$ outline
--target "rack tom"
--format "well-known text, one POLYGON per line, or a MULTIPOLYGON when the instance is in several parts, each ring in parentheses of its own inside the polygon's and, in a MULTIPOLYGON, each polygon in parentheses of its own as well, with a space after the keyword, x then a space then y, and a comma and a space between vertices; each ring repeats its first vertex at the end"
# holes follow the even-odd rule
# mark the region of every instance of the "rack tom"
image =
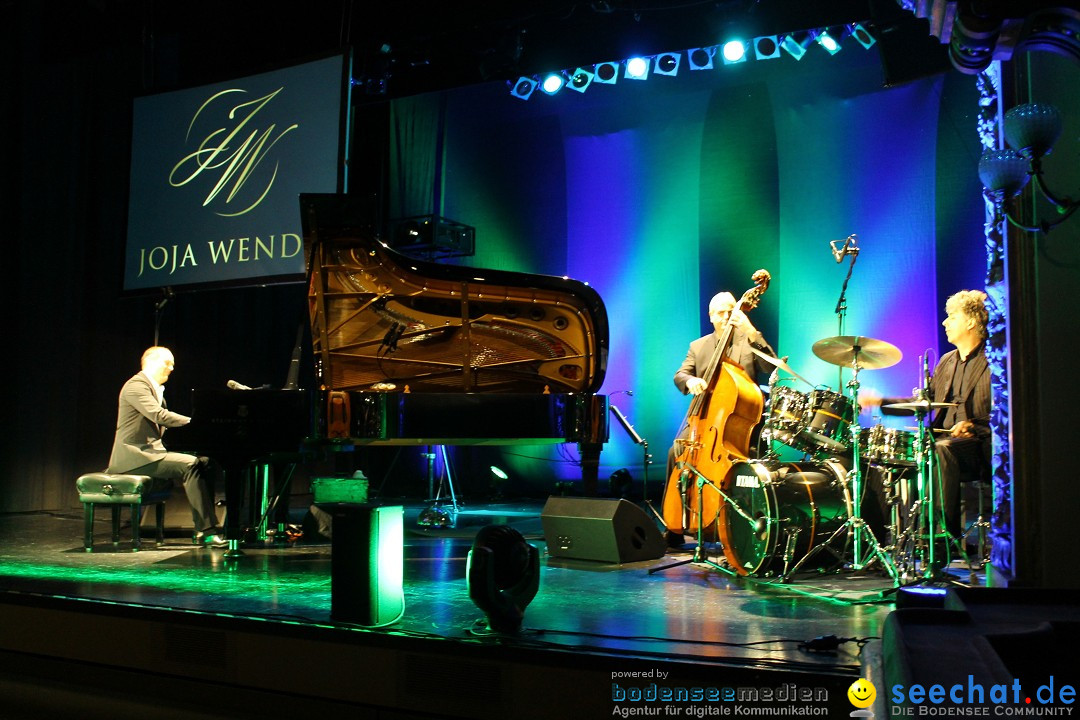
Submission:
POLYGON ((838 453, 847 450, 850 444, 849 439, 850 428, 854 418, 853 402, 841 394, 829 390, 815 389, 809 394, 803 418, 803 428, 800 434, 805 441, 815 448, 830 453, 838 453))

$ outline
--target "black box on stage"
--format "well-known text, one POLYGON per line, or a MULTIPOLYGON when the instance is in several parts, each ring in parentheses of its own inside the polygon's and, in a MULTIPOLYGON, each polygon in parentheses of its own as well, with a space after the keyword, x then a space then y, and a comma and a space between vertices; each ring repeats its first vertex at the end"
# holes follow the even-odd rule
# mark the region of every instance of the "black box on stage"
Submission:
POLYGON ((624 499, 578 498, 551 496, 540 514, 549 556, 620 563, 660 558, 666 551, 666 543, 654 521, 639 507, 624 499))
POLYGON ((318 504, 332 516, 331 563, 331 616, 334 620, 374 627, 392 623, 401 618, 404 610, 403 575, 403 507, 345 503, 318 504))

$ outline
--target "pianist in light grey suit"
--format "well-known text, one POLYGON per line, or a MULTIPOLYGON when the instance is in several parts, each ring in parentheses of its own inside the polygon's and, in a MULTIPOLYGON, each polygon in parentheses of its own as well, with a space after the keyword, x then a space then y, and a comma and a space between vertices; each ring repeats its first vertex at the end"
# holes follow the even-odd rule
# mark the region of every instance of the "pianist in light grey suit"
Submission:
POLYGON ((168 451, 162 440, 167 428, 188 425, 192 418, 168 410, 164 397, 164 386, 175 367, 174 355, 167 347, 153 346, 144 351, 141 361, 141 371, 125 382, 119 394, 116 430, 108 469, 109 473, 146 475, 166 481, 180 480, 191 505, 197 542, 221 548, 226 544, 223 532, 216 525, 213 488, 217 467, 209 458, 168 451))

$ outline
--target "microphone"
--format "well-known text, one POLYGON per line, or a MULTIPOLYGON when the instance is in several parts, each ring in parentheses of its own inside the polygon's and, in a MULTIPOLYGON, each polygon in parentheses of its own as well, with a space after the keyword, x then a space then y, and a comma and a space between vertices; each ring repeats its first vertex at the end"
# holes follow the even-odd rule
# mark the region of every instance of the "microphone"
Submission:
POLYGON ((843 246, 839 248, 836 245, 842 241, 836 240, 829 242, 834 260, 838 263, 842 262, 843 257, 846 255, 850 246, 850 237, 843 241, 843 246))
POLYGON ((228 388, 234 390, 251 390, 252 388, 236 381, 231 379, 226 382, 228 388))
POLYGON ((842 262, 843 258, 848 255, 857 256, 859 252, 857 245, 857 235, 852 234, 843 241, 842 247, 837 247, 839 240, 830 241, 830 246, 834 260, 838 263, 842 262))
POLYGON ((922 357, 923 363, 923 372, 925 383, 925 387, 929 392, 930 382, 929 359, 930 352, 929 348, 922 357))

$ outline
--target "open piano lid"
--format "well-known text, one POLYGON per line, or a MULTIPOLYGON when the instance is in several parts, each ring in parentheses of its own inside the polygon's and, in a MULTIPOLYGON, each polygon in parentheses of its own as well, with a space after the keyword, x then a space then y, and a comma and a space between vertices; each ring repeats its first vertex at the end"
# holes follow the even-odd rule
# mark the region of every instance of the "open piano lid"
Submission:
POLYGON ((584 283, 566 278, 426 262, 402 255, 378 240, 358 201, 342 194, 303 194, 300 199, 309 287, 308 299, 317 377, 324 389, 334 391, 388 390, 449 393, 595 393, 604 381, 608 346, 607 315, 599 294, 584 283))

